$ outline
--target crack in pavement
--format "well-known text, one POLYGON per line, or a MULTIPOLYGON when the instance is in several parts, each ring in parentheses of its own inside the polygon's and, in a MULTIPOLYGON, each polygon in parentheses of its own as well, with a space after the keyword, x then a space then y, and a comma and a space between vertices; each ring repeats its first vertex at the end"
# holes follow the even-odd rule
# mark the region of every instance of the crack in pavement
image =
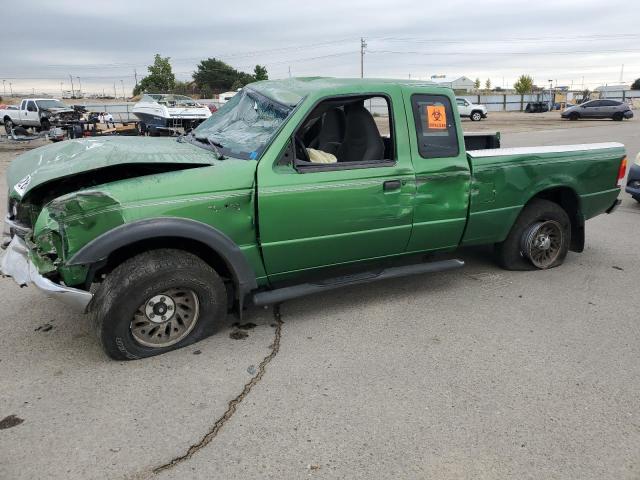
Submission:
POLYGON ((185 453, 160 466, 156 467, 152 470, 153 474, 158 474, 175 466, 191 458, 193 455, 206 446, 216 437, 222 428, 235 412, 238 406, 250 392, 253 387, 261 380, 266 370, 266 366, 273 360, 279 351, 283 322, 281 318, 279 305, 275 305, 273 310, 275 321, 275 333, 273 343, 268 347, 272 350, 260 363, 258 367, 257 372, 252 378, 244 387, 241 393, 229 402, 227 410, 224 413, 214 424, 210 430, 206 433, 198 443, 191 445, 185 453))

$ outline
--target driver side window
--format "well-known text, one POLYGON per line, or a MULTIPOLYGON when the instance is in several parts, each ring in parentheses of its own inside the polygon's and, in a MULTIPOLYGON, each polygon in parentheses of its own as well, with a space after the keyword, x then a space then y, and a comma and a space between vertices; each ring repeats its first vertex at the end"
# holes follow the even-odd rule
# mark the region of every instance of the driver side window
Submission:
POLYGON ((29 101, 27 104, 27 111, 32 112, 37 112, 37 108, 34 101, 29 101))
POLYGON ((391 106, 390 99, 381 95, 370 95, 366 96, 344 96, 325 99, 316 106, 302 123, 294 135, 294 166, 300 172, 350 169, 390 165, 395 162, 395 148, 391 106))

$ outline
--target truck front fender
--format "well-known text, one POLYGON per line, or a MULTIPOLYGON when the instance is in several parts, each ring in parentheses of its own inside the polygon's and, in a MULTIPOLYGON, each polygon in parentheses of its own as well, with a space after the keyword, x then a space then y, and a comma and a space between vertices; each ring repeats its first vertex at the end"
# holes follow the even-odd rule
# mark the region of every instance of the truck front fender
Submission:
POLYGON ((203 243, 222 258, 232 275, 238 290, 238 296, 241 302, 244 295, 257 288, 256 275, 238 245, 224 233, 204 223, 188 219, 171 217, 160 217, 162 218, 147 219, 121 225, 110 230, 97 237, 84 246, 66 262, 66 266, 89 266, 103 263, 108 260, 109 255, 119 249, 141 241, 162 238, 182 238, 203 243))

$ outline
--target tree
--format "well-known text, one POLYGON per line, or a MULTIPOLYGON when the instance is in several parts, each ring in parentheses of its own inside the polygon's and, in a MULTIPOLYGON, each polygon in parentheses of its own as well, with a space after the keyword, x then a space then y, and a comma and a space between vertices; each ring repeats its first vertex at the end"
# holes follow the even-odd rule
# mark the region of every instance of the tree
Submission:
POLYGON ((516 81, 513 86, 517 93, 521 95, 528 94, 532 92, 533 88, 533 79, 531 76, 523 74, 516 81))
POLYGON ((638 78, 632 83, 631 88, 633 90, 640 90, 640 78, 638 78))
POLYGON ((474 81, 474 86, 476 90, 480 89, 481 85, 481 82, 479 78, 476 78, 475 83, 474 81))
POLYGON ((196 70, 193 74, 193 78, 200 90, 206 89, 211 92, 218 93, 230 90, 235 90, 243 87, 247 84, 257 80, 263 80, 268 78, 268 74, 266 68, 257 64, 254 69, 254 75, 244 72, 239 71, 219 59, 213 58, 208 58, 200 62, 196 70))
POLYGON ((149 75, 143 78, 136 86, 133 91, 134 96, 144 92, 162 93, 166 93, 172 90, 175 86, 175 75, 173 74, 171 65, 169 61, 171 57, 161 57, 160 54, 155 54, 153 65, 148 66, 149 75))
POLYGON ((254 81, 268 80, 268 75, 266 67, 260 65, 256 65, 254 69, 254 81))
POLYGON ((485 86, 486 90, 491 90, 491 80, 488 78, 485 83, 485 86))

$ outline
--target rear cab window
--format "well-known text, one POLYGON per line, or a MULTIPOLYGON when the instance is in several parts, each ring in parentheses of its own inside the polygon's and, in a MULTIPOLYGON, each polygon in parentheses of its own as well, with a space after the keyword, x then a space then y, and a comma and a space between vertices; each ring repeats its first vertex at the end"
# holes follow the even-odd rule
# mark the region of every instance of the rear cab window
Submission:
POLYGON ((411 101, 417 137, 419 155, 423 158, 431 158, 454 157, 459 155, 459 145, 455 121, 450 100, 447 96, 433 94, 415 94, 411 96, 411 101))

